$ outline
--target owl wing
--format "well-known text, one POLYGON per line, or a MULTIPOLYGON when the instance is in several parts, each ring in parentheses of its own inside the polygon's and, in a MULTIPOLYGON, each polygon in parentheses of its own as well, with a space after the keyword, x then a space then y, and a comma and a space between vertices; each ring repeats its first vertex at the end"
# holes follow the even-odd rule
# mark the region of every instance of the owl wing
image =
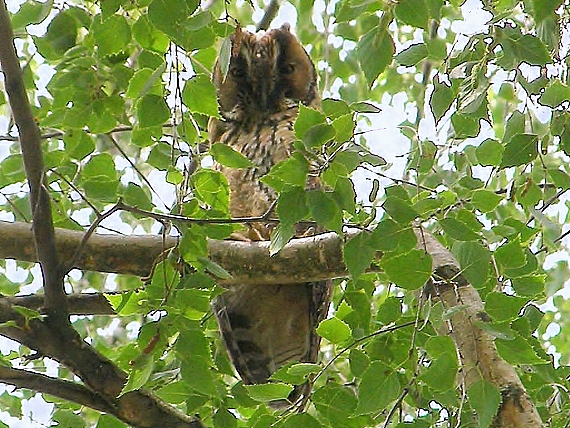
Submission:
MULTIPOLYGON (((221 334, 231 360, 244 383, 249 384, 266 383, 274 372, 282 366, 290 362, 316 362, 318 357, 320 338, 316 333, 316 326, 326 315, 330 300, 331 284, 329 280, 310 283, 275 285, 235 286, 216 298, 213 303, 213 309, 219 323, 221 334)), ((296 402, 310 390, 310 384, 296 386, 286 401, 272 403, 274 407, 286 406, 296 402)))

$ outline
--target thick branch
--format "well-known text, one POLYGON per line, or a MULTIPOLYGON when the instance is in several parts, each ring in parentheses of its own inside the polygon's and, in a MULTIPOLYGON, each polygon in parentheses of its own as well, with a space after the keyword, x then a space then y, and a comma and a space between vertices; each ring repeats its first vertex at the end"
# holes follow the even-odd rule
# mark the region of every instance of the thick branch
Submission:
MULTIPOLYGON (((68 367, 86 383, 77 400, 92 400, 96 410, 108 411, 131 426, 141 428, 150 428, 161 426, 188 428, 198 428, 203 426, 197 418, 186 416, 144 390, 133 391, 118 397, 127 378, 126 373, 119 369, 109 360, 99 354, 81 339, 71 343, 55 333, 40 319, 27 320, 19 313, 13 309, 7 300, 0 298, 0 324, 12 321, 8 326, 0 327, 0 334, 10 338, 38 352, 39 356, 47 356, 68 367)), ((85 401, 77 401, 72 397, 61 397, 87 405, 85 401)), ((67 389, 69 395, 79 389, 67 389)), ((51 383, 50 387, 57 388, 59 384, 51 383)), ((36 381, 28 377, 26 382, 36 381)), ((3 377, 0 371, 0 382, 3 377)), ((20 383, 20 387, 28 387, 20 383)))
POLYGON ((534 428, 542 427, 542 423, 537 411, 514 368, 502 359, 496 349, 492 336, 474 325, 474 321, 485 321, 489 317, 484 311, 484 305, 477 290, 461 276, 459 264, 448 250, 431 235, 416 229, 419 247, 425 249, 433 259, 433 270, 437 276, 444 279, 439 283, 432 282, 426 289, 433 301, 440 301, 446 309, 462 307, 463 310, 455 312, 448 323, 443 322, 439 327, 439 334, 452 336, 461 359, 463 382, 466 389, 482 378, 494 385, 502 392, 503 400, 496 418, 496 427, 519 427, 534 428))
MULTIPOLYGON (((209 241, 209 257, 229 272, 233 277, 219 282, 224 285, 239 284, 285 284, 319 280, 347 276, 342 255, 342 238, 332 232, 311 237, 292 240, 281 252, 269 258, 269 242, 209 241)), ((143 277, 148 275, 154 263, 161 253, 176 245, 178 239, 168 236, 165 241, 159 236, 126 236, 94 234, 87 242, 75 267, 80 269, 134 275, 143 277)), ((0 259, 11 258, 22 261, 37 262, 33 248, 32 236, 29 224, 4 222, 0 221, 0 259)), ((62 260, 71 260, 84 234, 81 232, 64 229, 56 229, 56 241, 62 260)))
POLYGON ((52 378, 42 374, 19 369, 0 366, 0 382, 14 386, 18 388, 23 388, 42 393, 48 394, 104 412, 114 414, 114 408, 99 396, 83 386, 79 384, 64 380, 52 378))
POLYGON ((41 147, 40 131, 34 118, 25 89, 22 70, 20 66, 13 40, 14 38, 9 17, 4 0, 0 0, 0 61, 5 80, 5 86, 13 116, 19 132, 22 155, 30 192, 30 200, 33 217, 34 240, 44 279, 45 299, 44 306, 49 313, 58 317, 66 317, 66 301, 55 242, 49 194, 45 186, 43 153, 41 147))

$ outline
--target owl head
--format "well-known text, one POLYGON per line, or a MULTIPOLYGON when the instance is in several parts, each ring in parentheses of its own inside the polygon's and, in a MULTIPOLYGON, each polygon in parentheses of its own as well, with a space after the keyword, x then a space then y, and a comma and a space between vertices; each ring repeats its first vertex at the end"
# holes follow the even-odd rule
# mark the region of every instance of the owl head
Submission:
POLYGON ((319 102, 317 88, 315 67, 308 54, 286 24, 278 29, 273 29, 266 32, 252 33, 238 28, 231 38, 231 53, 227 76, 223 74, 220 60, 216 61, 213 74, 213 81, 216 86, 221 115, 227 120, 240 121, 249 121, 258 118, 265 118, 273 114, 299 104, 311 105, 319 102))

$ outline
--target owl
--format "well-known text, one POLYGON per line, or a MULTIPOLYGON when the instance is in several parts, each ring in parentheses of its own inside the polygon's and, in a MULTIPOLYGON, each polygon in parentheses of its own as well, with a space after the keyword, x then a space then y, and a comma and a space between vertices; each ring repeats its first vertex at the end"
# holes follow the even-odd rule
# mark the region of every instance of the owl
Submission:
MULTIPOLYGON (((219 59, 214 67, 213 80, 216 87, 220 113, 224 120, 212 122, 209 127, 210 141, 226 144, 249 159, 252 165, 244 170, 217 166, 227 179, 230 187, 230 214, 234 217, 261 216, 269 210, 278 196, 273 189, 259 181, 275 164, 291 156, 295 139, 293 128, 300 104, 316 108, 320 105, 315 67, 304 48, 291 32, 287 24, 280 28, 258 33, 252 33, 238 28, 231 38, 232 47, 228 71, 225 77, 219 59)), ((266 383, 275 370, 290 362, 316 362, 320 339, 314 329, 326 315, 330 301, 331 281, 306 283, 277 285, 235 285, 215 299, 212 304, 228 354, 244 384, 266 383)), ((249 225, 249 230, 240 238, 251 241, 268 240, 272 228, 262 223, 249 225)), ((295 388, 284 402, 272 403, 274 408, 295 403, 305 403, 310 387, 308 383, 295 388)), ((317 175, 311 175, 306 184, 308 189, 321 187, 317 175)), ((298 236, 307 234, 307 229, 297 228, 298 236)))

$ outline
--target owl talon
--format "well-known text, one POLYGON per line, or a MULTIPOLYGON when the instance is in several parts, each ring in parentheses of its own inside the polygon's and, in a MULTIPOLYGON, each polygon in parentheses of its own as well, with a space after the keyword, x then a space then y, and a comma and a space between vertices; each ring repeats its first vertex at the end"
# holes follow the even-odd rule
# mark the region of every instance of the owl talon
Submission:
POLYGON ((242 234, 244 233, 240 232, 232 232, 229 237, 231 240, 247 242, 251 242, 253 240, 248 237, 242 234))

